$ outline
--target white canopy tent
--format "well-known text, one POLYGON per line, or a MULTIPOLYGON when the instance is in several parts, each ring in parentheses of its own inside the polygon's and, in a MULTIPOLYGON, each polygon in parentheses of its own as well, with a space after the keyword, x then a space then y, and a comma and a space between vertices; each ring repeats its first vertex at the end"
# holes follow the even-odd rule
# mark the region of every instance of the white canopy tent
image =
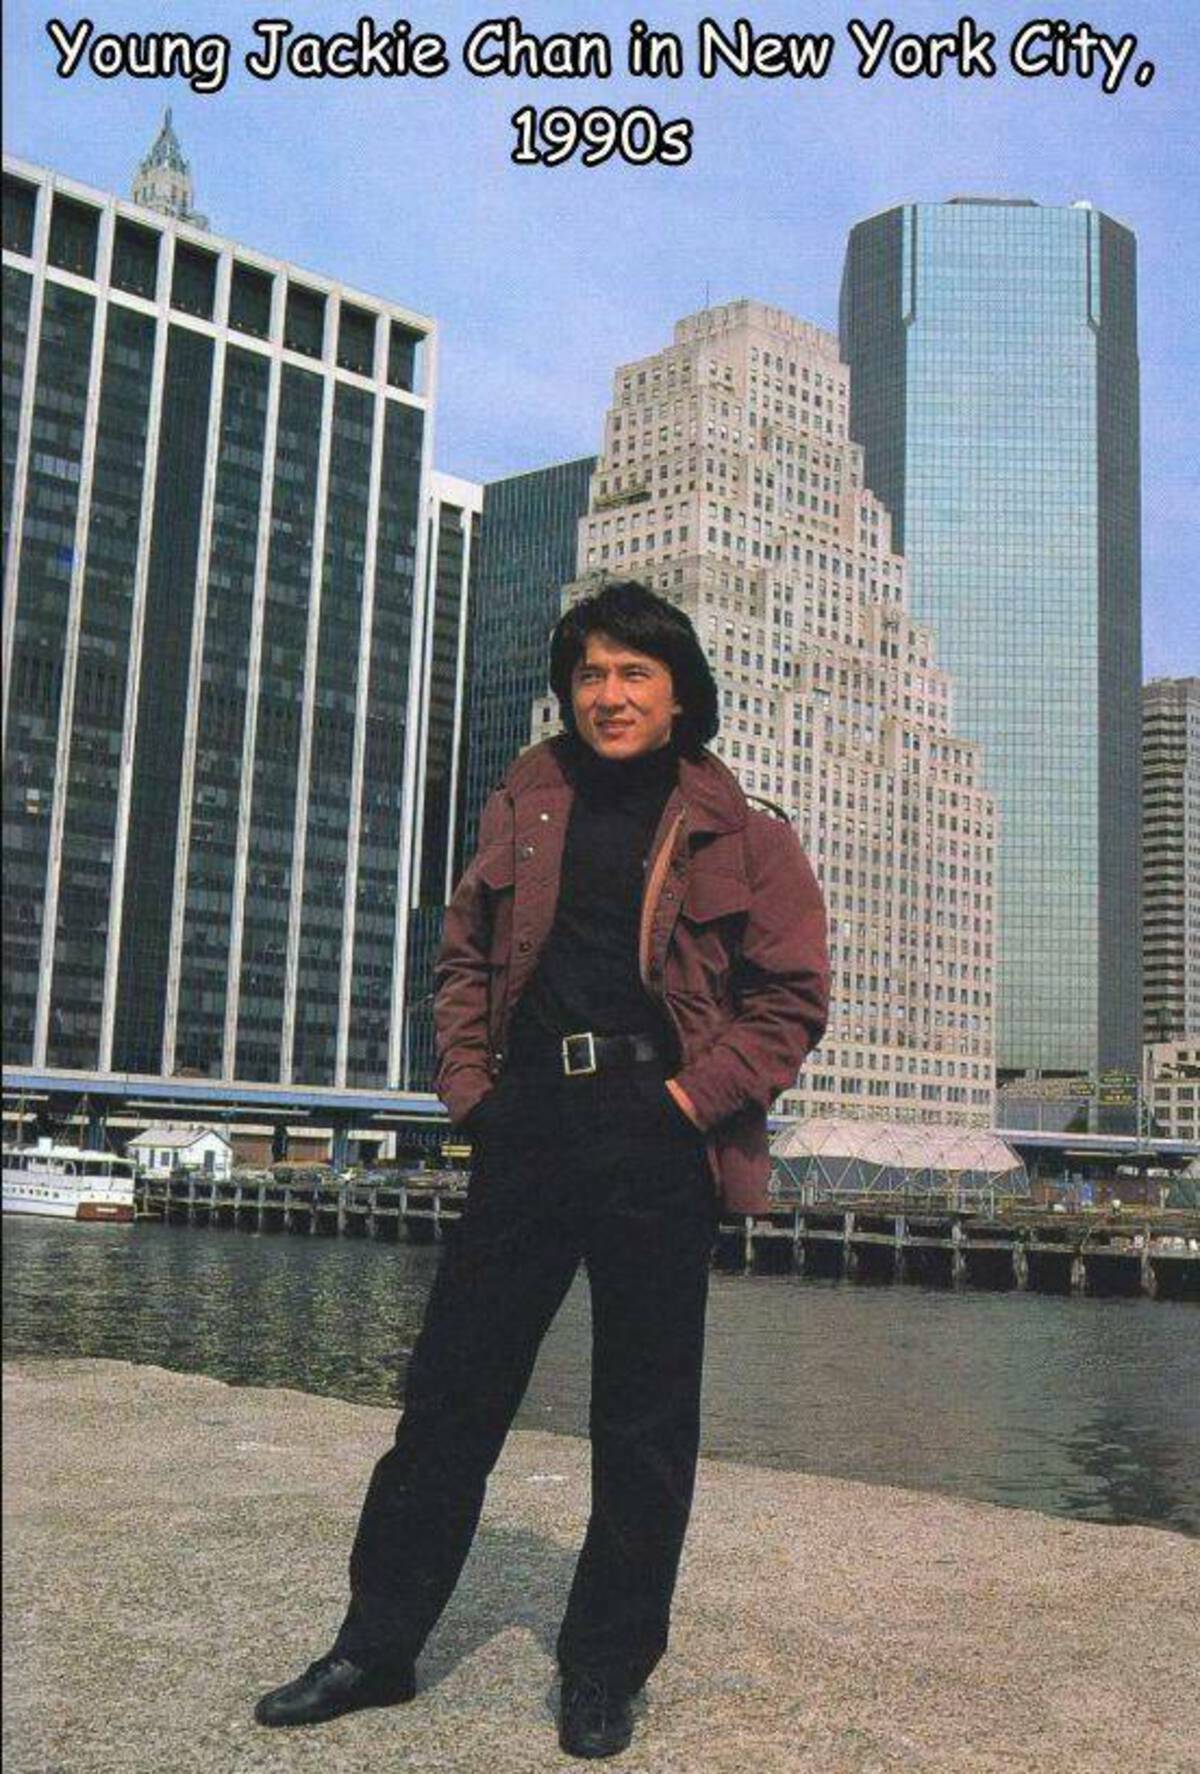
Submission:
POLYGON ((809 1200, 827 1197, 898 1195, 955 1200, 960 1203, 998 1195, 1028 1196, 1030 1184, 1021 1159, 995 1133, 971 1128, 832 1118, 805 1119, 780 1132, 771 1143, 779 1192, 784 1198, 797 1194, 809 1200))

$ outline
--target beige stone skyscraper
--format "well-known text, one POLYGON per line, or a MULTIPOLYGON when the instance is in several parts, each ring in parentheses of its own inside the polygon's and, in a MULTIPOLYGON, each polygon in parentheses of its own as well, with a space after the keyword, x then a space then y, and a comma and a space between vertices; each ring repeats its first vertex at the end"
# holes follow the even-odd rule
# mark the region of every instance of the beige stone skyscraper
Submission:
POLYGON ((1142 829, 1144 1040, 1150 1043, 1177 1042, 1200 1036, 1200 677, 1155 679, 1143 686, 1142 829))
MULTIPOLYGON (((950 725, 950 684, 934 658, 930 634, 907 613, 904 563, 890 548, 890 518, 863 484, 862 451, 847 438, 848 374, 833 336, 776 309, 743 300, 682 319, 667 350, 618 369, 588 514, 580 523, 578 596, 594 572, 641 578, 690 613, 723 692, 722 727, 716 746, 748 792, 778 803, 794 821, 828 896, 835 963, 833 1015, 827 1037, 780 1110, 987 1125, 993 1110, 993 939, 994 804, 981 787, 978 748, 955 738, 950 725)), ((535 729, 555 719, 548 703, 537 710, 535 729)))

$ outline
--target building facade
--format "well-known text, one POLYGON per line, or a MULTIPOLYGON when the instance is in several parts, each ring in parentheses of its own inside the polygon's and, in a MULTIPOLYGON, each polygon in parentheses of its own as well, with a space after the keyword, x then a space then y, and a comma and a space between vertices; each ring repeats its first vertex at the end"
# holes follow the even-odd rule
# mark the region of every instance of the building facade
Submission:
POLYGON ((1149 1131, 1163 1138, 1197 1141, 1200 1152, 1200 1040, 1151 1042, 1145 1048, 1144 1085, 1144 1101, 1149 1114, 1149 1131))
POLYGON ((1144 1039, 1151 1044, 1200 1037, 1200 677, 1152 680, 1143 687, 1142 820, 1144 1039))
POLYGON ((5 1047, 9 1063, 318 1083, 381 1084, 398 1079, 419 735, 413 716, 424 649, 422 510, 434 373, 434 325, 419 315, 30 165, 4 160, 4 517, 5 1047))
MULTIPOLYGON (((579 522, 579 577, 567 596, 582 595, 603 573, 645 580, 688 613, 719 679, 722 727, 715 746, 749 793, 775 803, 792 819, 821 880, 830 912, 834 973, 832 1017, 825 1040, 780 1107, 787 1112, 987 1125, 993 1111, 993 802, 980 785, 979 751, 950 729, 950 680, 935 656, 930 635, 908 612, 904 562, 892 547, 888 514, 864 485, 861 449, 848 436, 848 374, 833 336, 776 309, 741 300, 680 321, 666 350, 618 369, 588 514, 579 522)), ((558 709, 546 698, 535 709, 534 732, 553 731, 558 709)))
POLYGON ((589 456, 486 483, 473 583, 473 611, 469 630, 467 732, 462 779, 456 871, 460 872, 475 848, 483 806, 511 759, 530 742, 530 705, 547 687, 548 639, 561 611, 562 588, 575 576, 579 517, 588 509, 594 458, 589 456))
POLYGON ((415 1089, 429 1089, 434 1067, 432 1007, 434 962, 443 931, 444 913, 456 876, 461 766, 465 742, 467 642, 472 612, 471 592, 483 497, 482 486, 435 471, 430 477, 426 521, 426 569, 428 618, 425 629, 425 652, 419 679, 417 790, 412 867, 413 906, 410 914, 400 1084, 415 1089))
POLYGON ((930 628, 955 688, 954 729, 982 747, 986 780, 1000 807, 997 1048, 1001 1073, 1137 1071, 1140 1039, 1139 873, 1140 513, 1135 237, 1089 204, 1050 209, 1025 200, 967 199, 897 207, 858 224, 850 234, 841 291, 841 344, 851 375, 850 432, 864 450, 866 482, 893 516, 895 544, 907 558, 913 613, 930 628))

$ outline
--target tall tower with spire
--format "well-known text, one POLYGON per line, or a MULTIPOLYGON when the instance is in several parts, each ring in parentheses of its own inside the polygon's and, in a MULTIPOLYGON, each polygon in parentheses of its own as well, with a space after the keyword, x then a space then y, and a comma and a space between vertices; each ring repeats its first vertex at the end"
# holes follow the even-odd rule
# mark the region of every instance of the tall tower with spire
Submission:
POLYGON ((193 209, 193 185, 190 167, 184 156, 172 122, 172 110, 167 107, 159 133, 149 152, 139 165, 133 186, 133 199, 138 204, 200 228, 208 228, 208 217, 193 209))

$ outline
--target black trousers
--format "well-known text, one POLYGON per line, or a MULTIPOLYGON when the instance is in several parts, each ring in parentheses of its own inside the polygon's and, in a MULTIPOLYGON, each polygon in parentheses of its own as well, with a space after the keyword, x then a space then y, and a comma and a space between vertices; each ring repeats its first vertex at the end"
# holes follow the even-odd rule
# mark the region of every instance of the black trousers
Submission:
POLYGON ((590 1283, 593 1329, 591 1410, 592 1492, 590 1519, 558 1639, 558 1663, 572 1673, 600 1675, 631 1692, 643 1683, 666 1649, 672 1596, 692 1500, 698 1448, 705 1309, 718 1206, 703 1141, 666 1095, 660 1068, 641 1067, 574 1079, 536 1072, 506 1074, 486 1105, 463 1221, 446 1245, 407 1376, 404 1410, 392 1449, 379 1461, 370 1482, 350 1560, 351 1604, 334 1649, 367 1667, 415 1657, 454 1589, 478 1524, 487 1482, 526 1387, 542 1339, 583 1260, 590 1283))

